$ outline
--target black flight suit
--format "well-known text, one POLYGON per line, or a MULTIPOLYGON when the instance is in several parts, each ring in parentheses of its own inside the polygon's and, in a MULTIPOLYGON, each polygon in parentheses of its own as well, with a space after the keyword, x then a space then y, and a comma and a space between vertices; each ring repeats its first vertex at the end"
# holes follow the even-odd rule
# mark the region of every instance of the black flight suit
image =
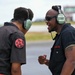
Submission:
POLYGON ((14 24, 6 22, 4 25, 5 26, 0 27, 0 74, 9 75, 11 75, 11 63, 17 62, 21 64, 26 64, 26 44, 24 35, 14 24))
MULTIPOLYGON (((73 44, 75 44, 75 28, 74 28, 69 24, 65 24, 62 29, 59 35, 56 35, 55 40, 55 42, 52 48, 51 49, 51 54, 49 64, 49 68, 52 73, 52 75, 60 75, 62 70, 62 68, 66 60, 65 54, 64 51, 65 53, 65 48, 70 45, 73 44)), ((74 71, 72 75, 75 75, 75 71, 74 71)))

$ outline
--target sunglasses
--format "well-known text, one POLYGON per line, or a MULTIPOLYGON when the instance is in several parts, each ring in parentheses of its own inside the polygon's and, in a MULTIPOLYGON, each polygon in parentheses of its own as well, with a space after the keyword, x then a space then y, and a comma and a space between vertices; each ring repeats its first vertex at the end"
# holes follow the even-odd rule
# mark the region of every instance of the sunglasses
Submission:
POLYGON ((50 21, 52 19, 56 17, 57 16, 46 16, 45 19, 46 21, 50 21))

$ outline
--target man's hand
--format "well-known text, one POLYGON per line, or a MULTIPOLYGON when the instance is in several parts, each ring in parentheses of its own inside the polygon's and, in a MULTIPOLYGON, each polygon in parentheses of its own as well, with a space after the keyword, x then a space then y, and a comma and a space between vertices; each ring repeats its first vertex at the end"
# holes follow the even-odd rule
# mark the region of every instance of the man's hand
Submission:
POLYGON ((38 58, 38 62, 41 64, 46 64, 47 61, 46 56, 47 55, 42 55, 44 56, 39 56, 38 58))

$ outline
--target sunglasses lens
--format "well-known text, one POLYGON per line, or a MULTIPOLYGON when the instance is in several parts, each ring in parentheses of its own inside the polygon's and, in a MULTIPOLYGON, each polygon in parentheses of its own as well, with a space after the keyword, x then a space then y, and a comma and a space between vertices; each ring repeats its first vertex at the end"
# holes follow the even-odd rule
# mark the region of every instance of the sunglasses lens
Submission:
POLYGON ((49 21, 53 18, 57 16, 54 16, 50 17, 52 16, 46 16, 46 19, 45 17, 46 21, 49 21))
POLYGON ((48 21, 52 20, 50 19, 52 18, 47 16, 46 19, 48 21))

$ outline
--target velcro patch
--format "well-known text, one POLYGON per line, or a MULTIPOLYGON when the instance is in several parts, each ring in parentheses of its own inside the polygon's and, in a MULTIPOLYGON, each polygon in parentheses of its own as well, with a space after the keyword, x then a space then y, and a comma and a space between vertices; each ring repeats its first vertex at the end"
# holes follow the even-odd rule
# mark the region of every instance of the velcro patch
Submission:
POLYGON ((21 48, 24 47, 24 41, 20 38, 19 38, 15 40, 15 45, 17 48, 21 48))

